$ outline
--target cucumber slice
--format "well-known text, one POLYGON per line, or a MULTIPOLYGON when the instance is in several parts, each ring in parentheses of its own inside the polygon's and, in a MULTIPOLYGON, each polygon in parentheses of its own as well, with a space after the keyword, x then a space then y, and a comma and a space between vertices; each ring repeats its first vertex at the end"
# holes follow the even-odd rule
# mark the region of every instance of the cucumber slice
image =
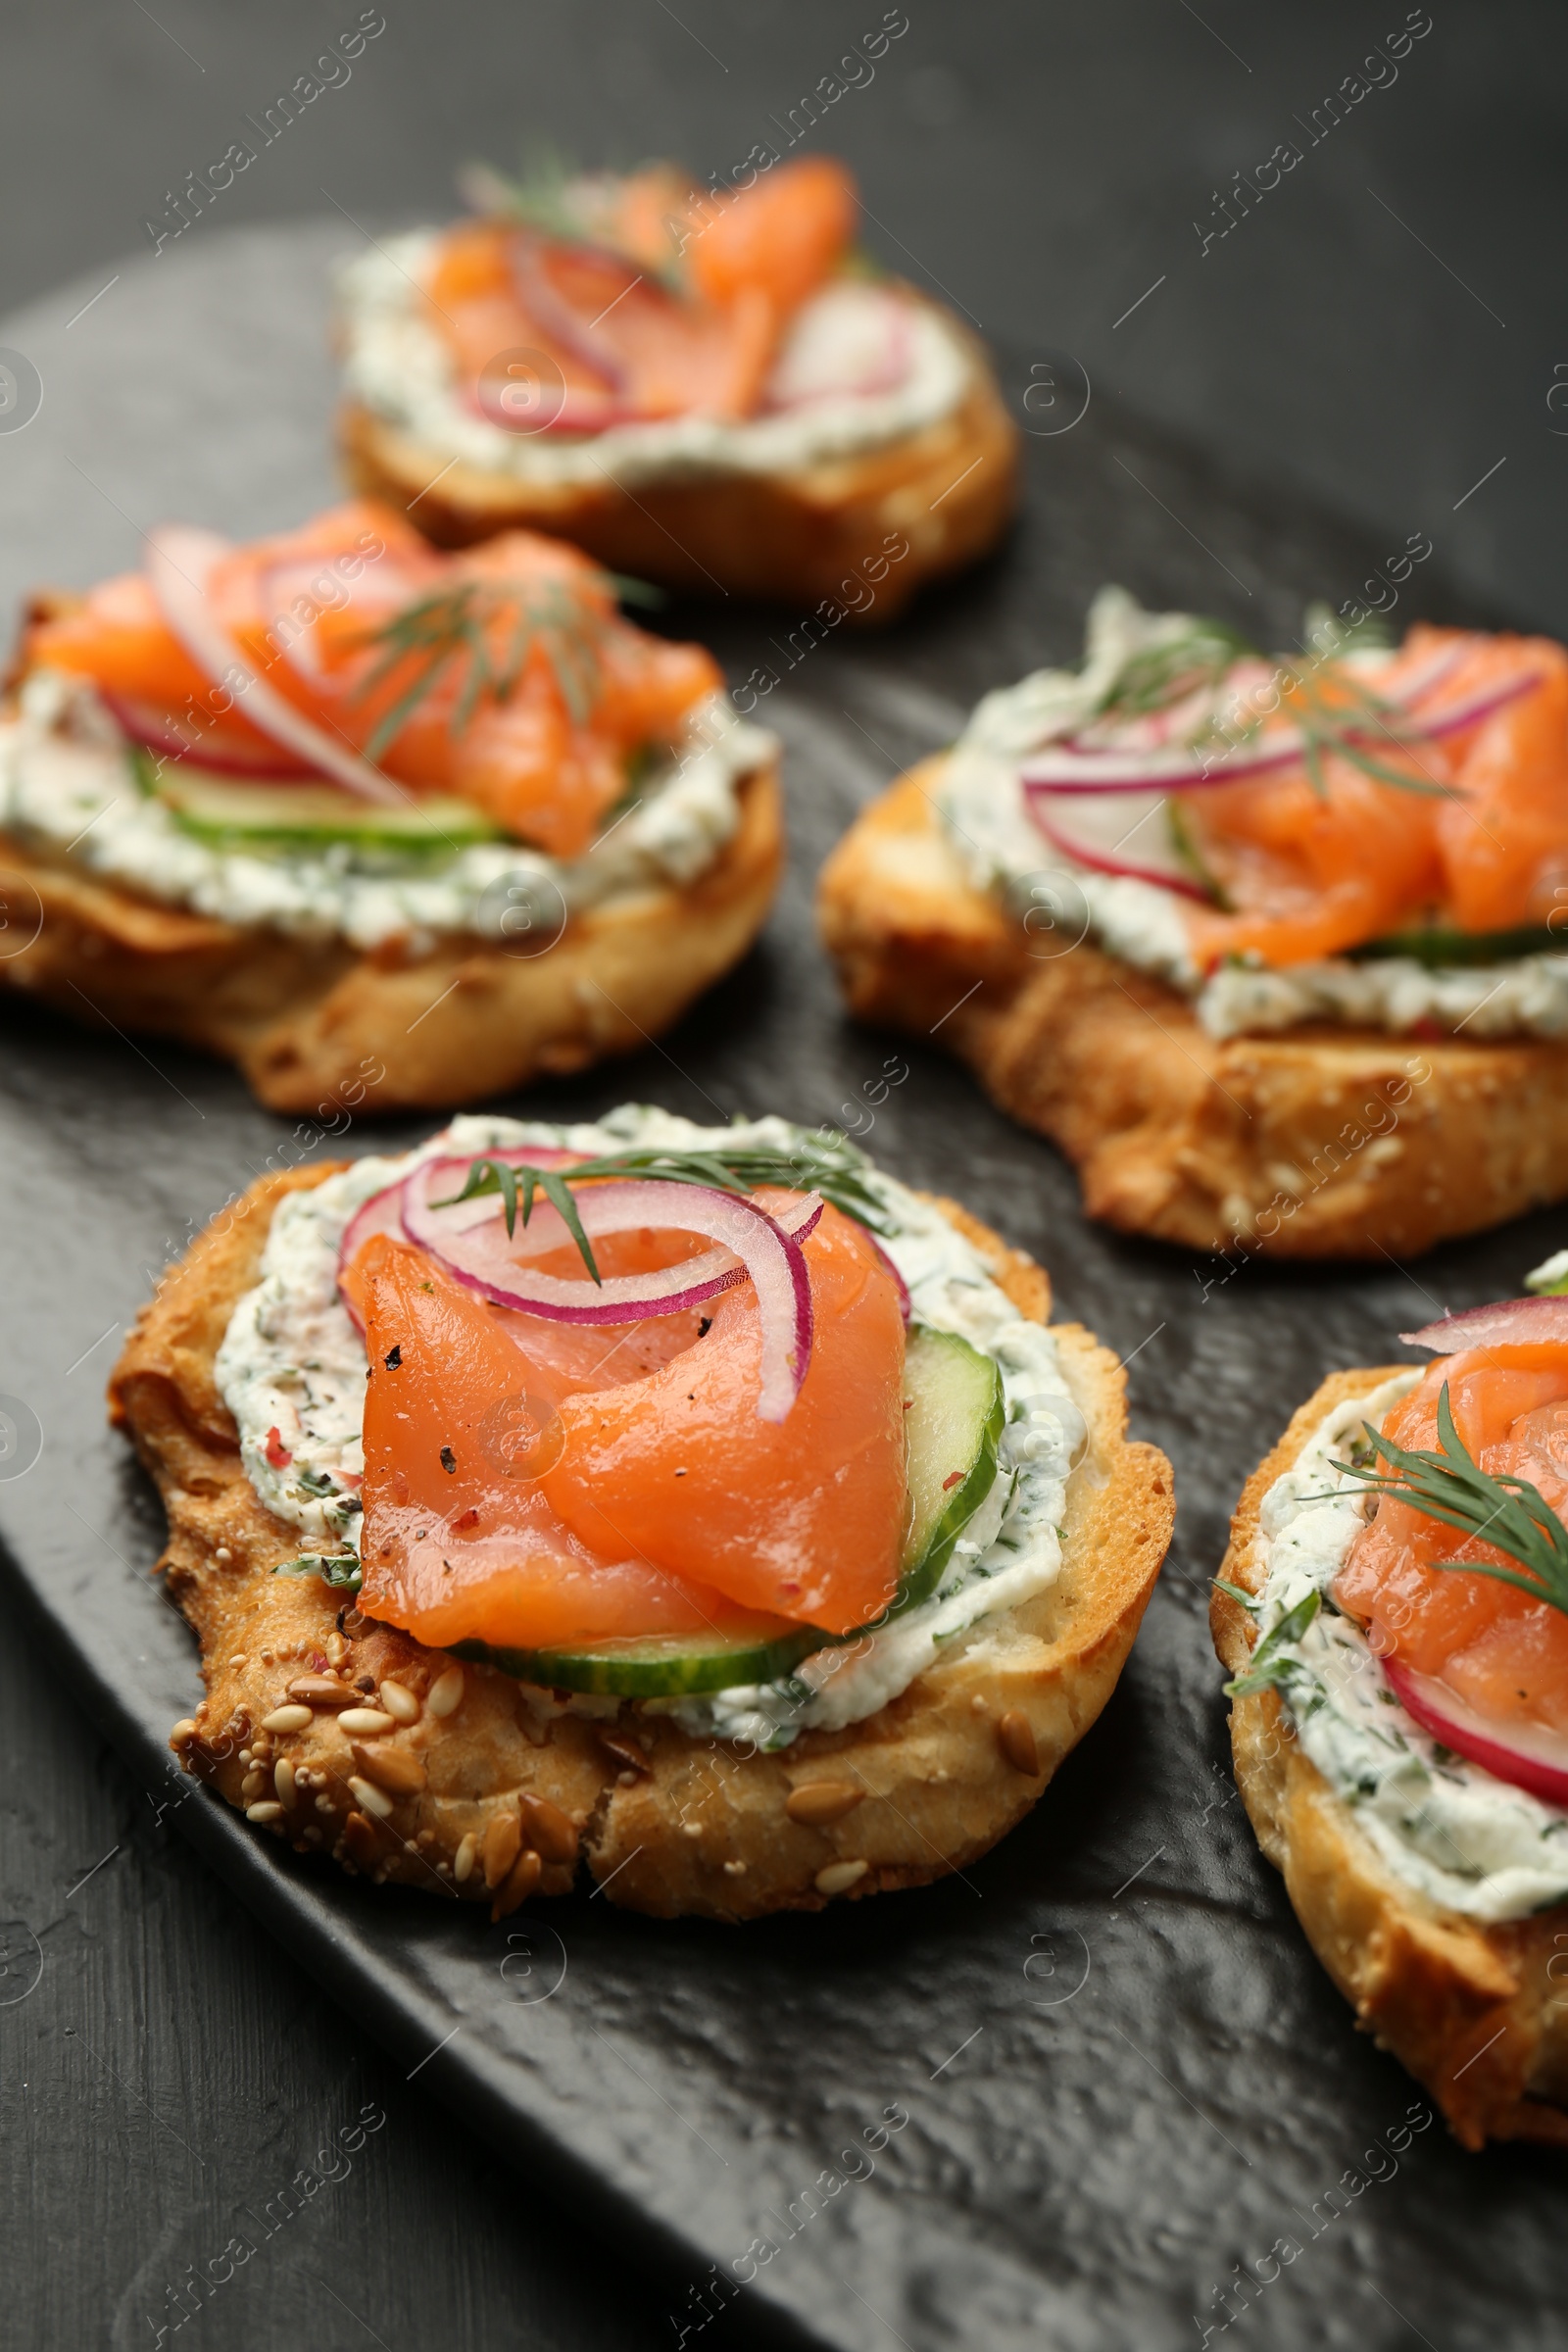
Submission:
POLYGON ((499 1649, 476 1641, 450 1644, 454 1655, 482 1661, 534 1686, 621 1696, 675 1696, 773 1681, 834 1639, 813 1629, 766 1617, 756 1628, 725 1637, 665 1636, 600 1643, 593 1648, 537 1650, 499 1649))
POLYGON ((1367 960, 1407 957, 1429 967, 1459 966, 1484 966, 1537 954, 1568 955, 1568 930, 1527 925, 1499 931, 1472 933, 1446 927, 1424 928, 1372 941, 1346 952, 1350 960, 1367 960))
POLYGON ((390 808, 373 805, 330 784, 245 783, 182 765, 179 774, 164 774, 154 788, 181 830, 213 847, 307 851, 339 844, 368 849, 434 856, 505 837, 474 804, 455 797, 432 796, 390 808))
MULTIPOLYGON (((905 1370, 909 1519, 897 1592, 876 1629, 925 1600, 938 1585, 960 1534, 993 1486, 1005 1410, 998 1365, 956 1335, 915 1325, 908 1334, 905 1370)), ((859 1640, 864 1627, 839 1637, 766 1618, 733 1636, 697 1642, 685 1636, 601 1643, 589 1649, 499 1650, 478 1642, 453 1643, 454 1654, 486 1662, 535 1686, 624 1696, 676 1696, 775 1681, 815 1650, 859 1640)))
POLYGON ((940 1581, 959 1536, 994 1485, 1004 1411, 1001 1373, 995 1362, 955 1334, 915 1325, 907 1334, 904 1392, 912 1401, 906 1415, 910 1518, 899 1589, 888 1615, 895 1618, 928 1597, 940 1581))

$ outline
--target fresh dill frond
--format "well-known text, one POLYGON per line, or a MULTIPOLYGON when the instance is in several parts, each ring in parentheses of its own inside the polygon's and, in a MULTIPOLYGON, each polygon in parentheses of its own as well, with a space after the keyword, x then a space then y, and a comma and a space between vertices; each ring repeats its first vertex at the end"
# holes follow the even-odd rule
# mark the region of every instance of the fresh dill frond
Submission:
POLYGON ((585 228, 570 201, 568 191, 581 174, 573 161, 546 141, 525 146, 514 177, 484 162, 473 162, 461 168, 457 176, 461 195, 480 213, 519 221, 567 242, 583 242, 585 228))
MULTIPOLYGON (((1413 756, 1422 737, 1396 707, 1383 700, 1335 657, 1348 646, 1351 634, 1343 628, 1314 663, 1283 659, 1275 664, 1276 679, 1289 678, 1289 694, 1300 707, 1301 757, 1311 787, 1321 800, 1327 797, 1324 758, 1342 759, 1375 780, 1425 797, 1451 797, 1451 787, 1395 766, 1373 747, 1381 740, 1413 756), (1330 663, 1335 690, 1333 701, 1324 696, 1316 674, 1321 661, 1330 663)), ((1096 718, 1137 719, 1173 708, 1203 686, 1218 688, 1237 661, 1268 659, 1236 629, 1206 616, 1162 644, 1141 650, 1125 661, 1097 706, 1096 718)), ((1197 752, 1223 746, 1221 759, 1250 744, 1261 730, 1262 713, 1248 719, 1245 705, 1229 724, 1217 715, 1198 731, 1191 748, 1197 752)), ((1355 635, 1369 644, 1364 626, 1355 635)))
POLYGON ((1568 1615, 1568 1527, 1531 1482, 1505 1474, 1490 1475, 1473 1459, 1456 1432, 1446 1381, 1439 1396, 1437 1420, 1440 1449, 1405 1449, 1363 1424, 1373 1455, 1389 1468, 1362 1468, 1352 1460, 1333 1467, 1360 1481, 1368 1491, 1393 1497, 1494 1547, 1518 1563, 1517 1569, 1462 1556, 1428 1563, 1436 1569, 1484 1574, 1509 1585, 1568 1615))
MULTIPOLYGON (((528 582, 501 580, 465 580, 435 590, 400 610, 363 640, 380 653, 356 692, 363 700, 407 662, 415 664, 413 675, 374 728, 364 750, 368 761, 378 760, 455 662, 466 662, 466 671, 450 724, 454 736, 463 733, 484 697, 504 705, 517 689, 536 649, 548 662, 574 725, 585 726, 598 705, 603 689, 601 647, 609 617, 564 581, 528 582), (511 616, 513 625, 499 660, 492 653, 493 632, 511 616)), ((657 603, 661 592, 618 574, 602 574, 618 602, 657 603)))
POLYGON ((1161 644, 1137 651, 1125 661, 1102 698, 1094 715, 1129 718, 1151 715, 1171 706, 1201 685, 1218 685, 1236 661, 1261 656, 1242 634, 1216 619, 1200 618, 1185 632, 1161 644))
POLYGON ((474 1158, 462 1192, 432 1205, 442 1207, 492 1194, 501 1196, 509 1237, 529 1222, 537 1194, 542 1193, 564 1217, 592 1280, 602 1280, 570 1191, 572 1184, 593 1179, 638 1177, 688 1184, 742 1195, 763 1186, 818 1193, 847 1215, 871 1230, 886 1235, 894 1230, 874 1193, 863 1180, 864 1157, 845 1141, 838 1144, 805 1136, 791 1151, 768 1147, 715 1146, 703 1150, 636 1149, 585 1159, 568 1168, 540 1168, 484 1157, 474 1158))

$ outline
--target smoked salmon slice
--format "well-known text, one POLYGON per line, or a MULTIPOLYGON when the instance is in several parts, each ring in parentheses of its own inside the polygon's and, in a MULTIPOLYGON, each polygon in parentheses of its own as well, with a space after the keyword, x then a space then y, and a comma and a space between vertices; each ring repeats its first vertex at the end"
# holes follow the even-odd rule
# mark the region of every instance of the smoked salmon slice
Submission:
MULTIPOLYGON (((581 553, 558 540, 513 531, 452 557, 436 554, 403 516, 370 502, 353 500, 289 532, 239 547, 217 567, 210 593, 226 629, 271 686, 414 794, 454 793, 478 805, 508 832, 558 857, 577 857, 590 846, 608 810, 627 794, 634 756, 675 744, 695 708, 721 687, 721 672, 704 649, 651 636, 620 616, 612 581, 581 553)), ((147 578, 133 573, 99 584, 74 609, 31 624, 24 660, 87 677, 118 704, 162 716, 162 732, 188 744, 192 763, 237 761, 253 772, 271 751, 281 774, 291 762, 193 662, 166 621, 147 578)))
POLYGON ((581 230, 574 229, 572 188, 541 218, 466 222, 445 234, 426 282, 427 318, 453 353, 460 381, 473 404, 500 423, 509 421, 494 367, 509 350, 541 354, 560 375, 559 407, 527 418, 531 429, 594 432, 612 424, 698 414, 733 420, 757 412, 787 320, 837 270, 854 236, 858 208, 854 182, 841 165, 809 157, 777 167, 743 191, 698 191, 670 167, 659 166, 615 183, 577 183, 581 230))
POLYGON ((596 1552, 556 1515, 534 1472, 562 1441, 560 1421, 502 1318, 410 1247, 381 1236, 367 1244, 358 1262, 369 1362, 366 1408, 362 1607, 435 1647, 476 1639, 498 1648, 550 1648, 638 1635, 790 1631, 736 1606, 722 1594, 663 1571, 640 1554, 634 1542, 596 1552))
MULTIPOLYGON (((1190 733, 1195 776, 1168 785, 1173 831, 1211 904, 1186 880, 1182 915, 1196 963, 1206 974, 1231 956, 1282 967, 1340 955, 1418 929, 1483 934, 1552 928, 1568 939, 1568 651, 1544 639, 1415 625, 1402 648, 1379 662, 1332 658, 1269 667, 1249 654, 1231 663, 1219 687, 1197 695, 1178 677, 1168 709, 1113 726, 1111 740, 1068 745, 1068 757, 1120 752, 1125 760, 1168 759, 1190 733)), ((1089 789, 1058 771, 1036 780, 1045 791, 1089 789)))
MULTIPOLYGON (((350 1276, 364 1308, 370 1370, 366 1408, 362 1606, 438 1645, 466 1639, 520 1649, 680 1632, 767 1635, 806 1623, 838 1634, 871 1620, 895 1593, 907 1514, 903 1391, 905 1332, 898 1288, 865 1233, 829 1205, 804 1246, 815 1323, 810 1367, 784 1422, 760 1420, 760 1334, 755 1293, 746 1282, 712 1299, 709 1313, 651 1318, 630 1326, 568 1326, 490 1307, 408 1245, 377 1234, 361 1250, 350 1276)), ((690 1253, 693 1236, 640 1234, 596 1247, 605 1273, 667 1265, 690 1253)), ((778 1208, 799 1196, 762 1192, 758 1205, 778 1208)))
MULTIPOLYGON (((1465 1557, 1517 1569, 1515 1559, 1386 1494, 1369 1525, 1356 1539, 1333 1588, 1339 1604, 1365 1627, 1375 1652, 1445 1684, 1479 1713, 1503 1727, 1539 1725, 1568 1735, 1568 1615, 1494 1578, 1433 1565, 1465 1557)), ((1568 1347, 1505 1344, 1441 1358, 1385 1420, 1384 1435, 1408 1450, 1438 1447, 1438 1397, 1446 1381, 1457 1436, 1484 1472, 1527 1479, 1560 1516, 1568 1505, 1568 1347)))

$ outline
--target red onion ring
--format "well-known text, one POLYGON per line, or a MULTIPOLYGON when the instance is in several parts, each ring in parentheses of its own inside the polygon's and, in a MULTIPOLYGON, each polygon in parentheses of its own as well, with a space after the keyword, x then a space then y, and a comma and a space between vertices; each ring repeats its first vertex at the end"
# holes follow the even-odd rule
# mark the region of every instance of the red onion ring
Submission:
POLYGON ((128 739, 172 761, 190 760, 192 764, 213 773, 255 781, 294 781, 319 772, 282 752, 236 753, 232 750, 211 750, 204 744, 187 742, 173 731, 172 713, 165 713, 160 721, 149 714, 151 707, 99 686, 94 691, 128 739))
MULTIPOLYGON (((601 379, 612 393, 623 396, 627 385, 627 370, 616 354, 595 335, 592 323, 584 321, 550 280, 542 263, 538 240, 523 235, 514 244, 513 274, 521 302, 543 332, 601 379)), ((619 256, 603 256, 627 277, 621 293, 628 293, 639 277, 619 256)))
POLYGON ((1037 791, 1029 794, 1028 810, 1037 828, 1051 844, 1084 867, 1113 876, 1132 878, 1208 904, 1208 895, 1173 858, 1168 866, 1148 865, 1120 858, 1112 851, 1103 851, 1076 839, 1045 812, 1044 802, 1050 796, 1037 791))
MULTIPOLYGON (((649 1226, 707 1234, 724 1248, 656 1274, 574 1281, 531 1272, 509 1245, 499 1200, 487 1199, 488 1217, 452 1230, 453 1211, 433 1208, 428 1195, 438 1172, 444 1184, 463 1162, 425 1161, 412 1171, 405 1185, 402 1208, 405 1229, 454 1279, 508 1307, 556 1320, 603 1324, 633 1321, 693 1306, 749 1277, 757 1290, 761 1331, 760 1419, 777 1422, 786 1419, 805 1377, 811 1349, 812 1312, 809 1277, 799 1239, 747 1197, 657 1178, 607 1179, 589 1185, 574 1196, 579 1216, 589 1236, 649 1226), (717 1262, 732 1252, 739 1265, 717 1262)), ((558 1211, 536 1209, 538 1248, 558 1248, 572 1238, 558 1211)), ((799 1235, 808 1233, 823 1204, 809 1196, 799 1235)))
POLYGON ((1568 1296, 1526 1297, 1491 1303, 1444 1317, 1419 1329, 1397 1335, 1406 1345, 1422 1347, 1439 1355, 1450 1355, 1491 1345, 1568 1344, 1568 1296))
POLYGON ((212 532, 184 525, 165 525, 148 534, 147 575, 161 610, 172 633, 212 685, 222 685, 254 726, 360 797, 385 806, 402 806, 412 797, 351 749, 305 714, 263 678, 220 620, 208 591, 217 564, 234 552, 232 544, 212 532))
MULTIPOLYGON (((406 1243, 410 1238, 403 1222, 402 1203, 407 1175, 401 1175, 389 1185, 367 1200, 349 1220, 340 1242, 336 1277, 339 1294, 357 1329, 364 1333, 364 1323, 353 1298, 343 1279, 363 1246, 379 1232, 406 1243)), ((514 1166, 554 1167, 575 1163, 583 1154, 553 1147, 529 1146, 499 1149, 472 1154, 465 1161, 445 1163, 466 1169, 475 1158, 487 1158, 514 1166)), ((484 1202, 487 1209, 494 1212, 494 1197, 484 1202)))
POLYGON ((1415 724, 1423 737, 1438 740, 1476 726, 1498 710, 1537 688, 1543 682, 1540 672, 1529 672, 1501 687, 1489 688, 1484 694, 1477 694, 1445 711, 1421 716, 1415 724))
POLYGON ((1468 657, 1480 641, 1474 634, 1468 634, 1454 642, 1444 646, 1419 668, 1396 684, 1378 687, 1380 692, 1407 707, 1419 701, 1449 676, 1468 657))
MULTIPOLYGON (((1150 790, 1184 791, 1217 787, 1299 765, 1304 760, 1304 738, 1294 728, 1248 757, 1236 760, 1218 756, 1207 761, 1190 750, 1178 756, 1155 750, 1146 754, 1079 750, 1063 742, 1031 757, 1020 767, 1021 780, 1027 795, 1093 795, 1150 790)), ((1413 718, 1407 731, 1423 740, 1440 740, 1471 728, 1541 683, 1539 673, 1529 672, 1499 687, 1492 686, 1446 710, 1413 718)), ((1381 737, 1372 729, 1347 729, 1347 740, 1378 749, 1381 737)))
POLYGON ((1223 773, 1205 766, 1196 754, 1076 752, 1060 747, 1032 756, 1019 770, 1026 793, 1075 795, 1156 790, 1189 790, 1227 784, 1301 763, 1302 740, 1295 730, 1266 753, 1260 751, 1244 760, 1223 762, 1223 773))
POLYGON ((867 1237, 878 1260, 896 1287, 902 1319, 906 1332, 912 1319, 912 1304, 907 1287, 899 1269, 887 1251, 874 1236, 867 1231, 867 1237))
POLYGON ((1502 1781, 1518 1787, 1549 1803, 1568 1808, 1568 1741, 1553 1736, 1545 1727, 1503 1727, 1487 1720, 1437 1679, 1404 1667, 1392 1655, 1381 1661, 1391 1687, 1411 1718, 1433 1737, 1502 1781))

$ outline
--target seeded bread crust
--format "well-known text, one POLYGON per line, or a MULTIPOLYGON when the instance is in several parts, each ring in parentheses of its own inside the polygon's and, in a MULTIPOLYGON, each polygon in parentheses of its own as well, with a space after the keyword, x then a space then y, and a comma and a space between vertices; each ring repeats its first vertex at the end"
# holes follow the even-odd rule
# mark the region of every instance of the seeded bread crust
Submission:
MULTIPOLYGON (((1437 2101, 1461 2144, 1477 2150, 1489 2139, 1525 2138, 1568 2145, 1568 2011, 1558 1955, 1568 1948, 1568 1903, 1516 1922, 1485 1925, 1442 1909, 1387 1868, 1348 1806, 1301 1749, 1276 1690, 1247 1693, 1232 1703, 1231 1730, 1236 1781, 1264 1852, 1278 1869, 1313 1950, 1356 2012, 1357 2023, 1402 2062, 1437 2101)), ((1280 1443, 1250 1479, 1237 1508, 1222 1576, 1245 1591, 1258 1592, 1264 1580, 1256 1543, 1261 1502, 1271 1485, 1294 1464, 1327 1414, 1346 1398, 1366 1395, 1403 1367, 1386 1366, 1332 1375, 1295 1416, 1280 1443)), ((1255 1640, 1255 1626, 1241 1605, 1216 1589, 1209 1609, 1216 1651, 1232 1675, 1244 1671, 1255 1640)))
MULTIPOLYGON (((253 1284, 276 1203, 345 1165, 335 1161, 261 1180, 202 1234, 139 1318, 110 1383, 111 1417, 129 1434, 161 1491, 169 1522, 168 1587, 199 1637, 207 1697, 171 1739, 179 1760, 273 1836, 370 1875, 509 1911, 532 1892, 565 1892, 582 1865, 611 1900, 650 1914, 739 1920, 931 1881, 980 1856, 1028 1810, 1106 1701, 1129 1649, 1168 1544, 1174 1508, 1169 1463, 1153 1446, 1125 1441, 1125 1377, 1111 1355, 1078 1326, 1055 1327, 1064 1370, 1091 1429, 1086 1455, 1069 1483, 1062 1576, 1052 1591, 955 1643, 891 1705, 843 1733, 808 1733, 779 1755, 743 1754, 631 1706, 602 1722, 559 1709, 495 1669, 456 1661, 366 1617, 318 1580, 271 1573, 299 1552, 299 1536, 265 1508, 241 1468, 234 1426, 215 1383, 215 1358, 236 1302, 253 1284), (396 1682, 401 1719, 366 1734, 319 1682, 335 1676, 369 1707, 396 1682), (275 1716, 305 1675, 309 1717, 275 1716)), ((1045 1321, 1050 1290, 1042 1270, 950 1201, 943 1212, 984 1251, 1020 1313, 1045 1321)))
POLYGON ((740 781, 740 825, 715 860, 688 886, 650 888, 575 913, 553 946, 530 958, 470 935, 443 934, 421 948, 398 941, 365 953, 340 940, 313 943, 265 928, 229 924, 142 898, 0 833, 0 885, 15 931, 40 923, 32 943, 0 963, 0 979, 78 1018, 136 1033, 169 1036, 236 1061, 259 1100, 275 1112, 326 1114, 345 1103, 370 1111, 455 1107, 511 1090, 542 1072, 572 1072, 663 1031, 745 954, 765 921, 784 863, 783 814, 776 760, 740 781))
POLYGON ((1079 1170, 1087 1213, 1110 1225, 1198 1249, 1311 1258, 1409 1255, 1568 1196, 1568 1045, 1539 1041, 1423 1040, 1326 1025, 1215 1041, 1179 993, 1087 942, 1048 956, 992 895, 974 889, 936 816, 932 799, 945 761, 926 760, 864 810, 822 868, 818 922, 852 1009, 863 1018, 924 1035, 934 1027, 1005 1113, 1055 1142, 1079 1170))
POLYGON ((923 582, 972 563, 997 541, 1016 507, 1019 437, 1003 404, 983 349, 944 311, 949 329, 961 333, 972 363, 969 390, 951 414, 883 447, 775 474, 724 471, 622 487, 608 475, 595 487, 530 485, 465 462, 450 466, 444 455, 354 402, 341 408, 338 430, 343 471, 352 489, 397 507, 439 546, 462 547, 514 527, 541 531, 572 541, 610 568, 698 596, 736 595, 812 608, 822 599, 839 599, 842 585, 896 533, 907 542, 908 554, 887 568, 869 603, 844 617, 877 623, 894 618, 923 582))

